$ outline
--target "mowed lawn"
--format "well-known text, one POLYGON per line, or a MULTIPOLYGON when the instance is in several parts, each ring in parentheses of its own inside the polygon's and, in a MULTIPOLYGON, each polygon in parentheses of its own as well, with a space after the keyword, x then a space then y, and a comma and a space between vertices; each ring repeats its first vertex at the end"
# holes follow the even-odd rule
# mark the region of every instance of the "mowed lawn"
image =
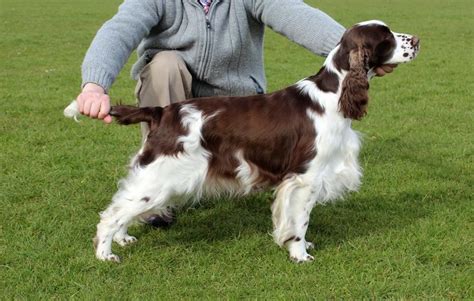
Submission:
MULTIPOLYGON (((0 295, 1 299, 241 299, 474 299, 473 234, 473 111, 473 6, 472 0, 356 0, 352 1, 334 0, 307 1, 322 9, 346 26, 368 19, 382 19, 396 31, 417 34, 421 39, 421 53, 413 63, 401 66, 391 75, 371 81, 369 116, 353 125, 365 135, 361 163, 365 171, 361 190, 334 204, 314 208, 307 237, 316 243, 314 263, 299 265, 291 263, 286 252, 275 245, 270 237, 272 192, 241 198, 206 202, 180 212, 177 224, 167 231, 154 230, 146 226, 131 227, 130 232, 139 238, 138 244, 125 248, 113 247, 124 263, 118 264, 100 262, 94 258, 92 243, 99 212, 107 206, 130 157, 139 146, 139 127, 122 127, 84 119, 79 125, 62 117, 62 109, 79 93, 81 60, 99 26, 114 14, 121 1, 0 0, 0 128, 1 132, 0 295)), ((269 30, 266 36, 265 52, 269 91, 279 89, 317 71, 323 60, 269 30)), ((112 100, 133 104, 134 82, 128 77, 134 54, 111 91, 112 100)))

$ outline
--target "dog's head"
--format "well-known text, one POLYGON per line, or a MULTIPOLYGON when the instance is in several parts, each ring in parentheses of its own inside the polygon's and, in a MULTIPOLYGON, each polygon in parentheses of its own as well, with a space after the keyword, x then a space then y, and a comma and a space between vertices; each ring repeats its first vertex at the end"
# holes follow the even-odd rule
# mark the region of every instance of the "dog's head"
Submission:
POLYGON ((373 20, 359 23, 350 28, 344 34, 340 42, 338 52, 335 58, 336 67, 339 69, 348 70, 353 66, 365 68, 367 73, 371 69, 386 64, 398 64, 410 62, 417 56, 420 48, 420 41, 418 37, 408 34, 404 34, 392 32, 386 24, 380 21, 373 20))
POLYGON ((357 119, 361 119, 365 114, 368 101, 369 78, 374 74, 373 69, 384 64, 398 64, 410 62, 417 56, 420 48, 420 40, 416 36, 392 32, 385 23, 378 21, 367 21, 355 25, 346 31, 341 40, 338 49, 333 58, 333 63, 338 70, 348 72, 342 84, 342 92, 340 100, 340 108, 346 118, 357 119))

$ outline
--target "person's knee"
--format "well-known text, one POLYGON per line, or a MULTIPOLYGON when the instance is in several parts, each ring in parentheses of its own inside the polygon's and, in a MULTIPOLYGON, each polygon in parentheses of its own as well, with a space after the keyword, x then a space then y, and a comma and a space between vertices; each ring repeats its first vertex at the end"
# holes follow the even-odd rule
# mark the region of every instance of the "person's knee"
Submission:
POLYGON ((185 66, 182 60, 175 52, 169 51, 165 51, 159 53, 154 56, 153 60, 149 64, 148 69, 148 79, 153 81, 158 80, 163 80, 167 79, 173 81, 178 80, 181 76, 182 70, 185 66))
POLYGON ((164 51, 155 55, 151 62, 146 65, 140 75, 140 79, 137 85, 136 94, 140 106, 166 106, 172 103, 182 101, 192 96, 192 77, 183 60, 177 53, 170 51, 164 51))

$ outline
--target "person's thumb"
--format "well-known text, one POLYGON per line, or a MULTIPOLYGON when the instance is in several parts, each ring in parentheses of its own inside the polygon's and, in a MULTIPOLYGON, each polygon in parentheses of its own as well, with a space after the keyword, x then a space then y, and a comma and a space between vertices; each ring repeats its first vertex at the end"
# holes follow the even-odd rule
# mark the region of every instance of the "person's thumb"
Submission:
POLYGON ((103 120, 105 123, 109 124, 113 121, 112 116, 108 115, 106 116, 105 116, 103 120))

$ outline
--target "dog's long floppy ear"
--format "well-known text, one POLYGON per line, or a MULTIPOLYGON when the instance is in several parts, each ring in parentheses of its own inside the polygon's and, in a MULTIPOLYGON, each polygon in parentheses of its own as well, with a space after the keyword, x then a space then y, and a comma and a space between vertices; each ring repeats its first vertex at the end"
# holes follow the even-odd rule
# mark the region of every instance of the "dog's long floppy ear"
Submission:
POLYGON ((358 48, 350 51, 349 54, 349 64, 350 66, 349 71, 342 84, 342 93, 339 102, 339 106, 345 118, 349 118, 359 120, 366 114, 366 108, 368 101, 368 92, 369 86, 367 73, 369 56, 368 50, 359 46, 358 48))

